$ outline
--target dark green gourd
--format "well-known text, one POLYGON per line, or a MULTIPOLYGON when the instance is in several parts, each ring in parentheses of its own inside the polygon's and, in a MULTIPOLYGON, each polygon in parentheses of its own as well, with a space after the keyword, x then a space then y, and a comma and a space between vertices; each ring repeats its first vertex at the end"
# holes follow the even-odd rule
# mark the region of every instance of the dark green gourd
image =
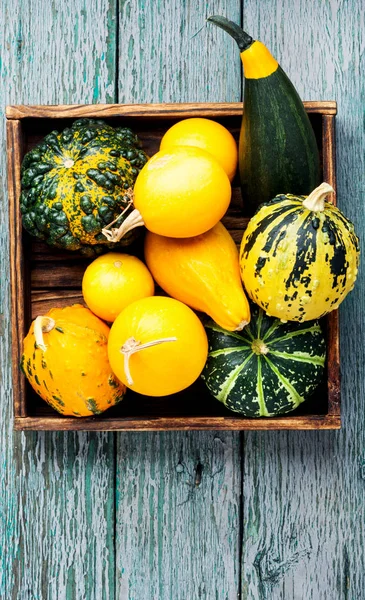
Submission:
POLYGON ((258 307, 253 304, 250 324, 240 332, 231 332, 224 330, 212 322, 206 326, 209 345, 208 359, 202 374, 202 378, 213 396, 222 402, 231 410, 249 417, 268 417, 287 413, 294 410, 311 395, 323 378, 326 350, 325 341, 318 321, 299 323, 290 322, 284 323, 277 319, 268 316, 258 307))
POLYGON ((312 127, 301 100, 292 83, 265 46, 260 42, 254 40, 232 21, 220 16, 212 16, 208 20, 223 29, 233 37, 239 46, 245 75, 244 107, 239 146, 239 166, 245 215, 252 215, 260 204, 267 201, 279 194, 308 195, 320 182, 320 165, 318 148, 312 127))
MULTIPOLYGON (((61 132, 54 131, 50 133, 33 149, 26 154, 22 163, 20 207, 23 217, 23 225, 30 234, 45 240, 50 245, 69 250, 77 250, 91 256, 100 252, 103 248, 114 247, 101 230, 117 218, 116 226, 120 225, 132 209, 128 191, 133 185, 140 170, 147 161, 147 157, 141 148, 137 136, 128 128, 113 128, 101 120, 83 118, 74 121, 72 125, 61 132)), ((122 245, 128 245, 135 236, 135 232, 130 232, 122 241, 122 245)))

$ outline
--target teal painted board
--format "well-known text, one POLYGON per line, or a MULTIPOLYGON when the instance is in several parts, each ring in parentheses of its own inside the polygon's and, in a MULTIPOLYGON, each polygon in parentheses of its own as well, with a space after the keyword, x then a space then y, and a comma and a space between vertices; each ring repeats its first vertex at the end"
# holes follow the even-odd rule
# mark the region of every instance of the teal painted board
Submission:
POLYGON ((6 159, 4 125, 4 106, 9 103, 64 103, 114 100, 115 62, 116 2, 101 0, 91 3, 84 0, 51 3, 34 0, 2 2, 0 10, 1 76, 0 100, 2 117, 0 123, 1 154, 0 265, 0 324, 1 411, 0 428, 1 443, 0 484, 0 600, 110 600, 114 595, 114 437, 110 434, 13 434, 10 363, 9 304, 9 281, 7 232, 6 159))
MULTIPOLYGON (((237 600, 239 592, 240 490, 241 483, 240 438, 238 433, 173 432, 153 434, 117 434, 116 597, 122 600, 194 600, 202 599, 237 600)), ((205 25, 205 18, 215 12, 226 14, 235 20, 241 18, 238 2, 218 0, 208 3, 201 1, 184 3, 177 0, 165 3, 134 1, 121 3, 119 27, 119 102, 236 101, 240 99, 241 85, 239 59, 233 46, 227 50, 215 27, 205 25)))
POLYGON ((118 434, 117 499, 116 597, 124 600, 163 599, 184 600, 206 599, 231 600, 238 598, 239 578, 241 465, 238 459, 240 450, 238 435, 233 433, 168 432, 143 434, 118 434))
MULTIPOLYGON (((364 486, 364 339, 364 282, 362 266, 356 287, 341 307, 342 430, 338 432, 266 432, 244 433, 242 578, 242 598, 252 600, 362 600, 365 596, 364 521, 365 517, 364 486)), ((365 144, 363 122, 363 112, 365 92, 364 77, 365 19, 362 1, 299 2, 268 0, 259 3, 247 0, 243 4, 245 29, 268 46, 293 81, 302 97, 307 100, 335 99, 338 103, 336 146, 338 203, 347 216, 354 221, 363 249, 365 226, 364 210, 365 170, 365 144)))

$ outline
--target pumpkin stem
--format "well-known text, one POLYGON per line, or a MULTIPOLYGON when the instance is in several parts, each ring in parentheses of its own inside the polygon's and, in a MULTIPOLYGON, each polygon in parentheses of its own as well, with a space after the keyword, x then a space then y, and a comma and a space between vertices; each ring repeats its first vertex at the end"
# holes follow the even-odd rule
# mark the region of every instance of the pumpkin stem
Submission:
POLYGON ((39 316, 35 319, 34 326, 34 333, 35 337, 36 345, 44 351, 46 351, 47 347, 44 342, 43 333, 47 333, 51 331, 55 326, 55 320, 49 317, 45 316, 39 316))
POLYGON ((126 208, 121 215, 106 227, 102 229, 102 232, 109 242, 117 242, 123 237, 130 231, 135 228, 140 226, 144 226, 144 222, 142 216, 138 210, 134 209, 122 223, 118 228, 114 228, 108 229, 125 213, 126 208))
POLYGON ((316 212, 322 212, 325 207, 325 202, 326 196, 330 193, 334 192, 334 190, 329 184, 324 182, 312 191, 310 195, 303 201, 303 206, 309 210, 316 212))
POLYGON ((124 369, 127 379, 128 385, 133 385, 133 380, 130 371, 129 360, 131 355, 140 351, 147 348, 167 342, 177 341, 177 337, 162 338, 158 340, 153 341, 142 344, 133 337, 131 337, 124 343, 120 350, 123 355, 124 353, 124 369))
POLYGON ((208 18, 207 17, 207 21, 212 23, 225 31, 235 40, 238 45, 240 52, 244 51, 250 47, 254 41, 252 37, 242 30, 237 24, 230 20, 222 16, 215 15, 208 18))
POLYGON ((268 347, 264 342, 264 341, 260 339, 256 339, 251 343, 251 348, 254 353, 258 355, 264 354, 265 355, 269 352, 269 348, 268 347))

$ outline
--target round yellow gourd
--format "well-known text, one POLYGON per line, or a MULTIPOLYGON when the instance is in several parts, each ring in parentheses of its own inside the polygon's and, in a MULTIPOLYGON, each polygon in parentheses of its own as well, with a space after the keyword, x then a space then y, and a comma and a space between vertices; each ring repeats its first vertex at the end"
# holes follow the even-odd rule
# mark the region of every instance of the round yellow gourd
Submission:
POLYGON ((183 238, 199 235, 210 229, 223 217, 229 206, 231 195, 231 187, 227 174, 215 158, 207 152, 199 148, 180 146, 158 152, 147 163, 137 178, 134 189, 134 210, 119 227, 103 229, 109 241, 117 242, 136 227, 145 225, 147 229, 160 235, 183 238))
POLYGON ((203 325, 192 310, 177 300, 165 297, 154 296, 136 301, 124 309, 117 318, 111 328, 108 345, 108 355, 113 372, 126 386, 139 393, 152 396, 161 396, 176 393, 190 386, 199 376, 206 362, 208 351, 207 337, 203 325))
POLYGON ((126 390, 125 386, 113 375, 107 356, 107 342, 110 328, 88 309, 80 305, 74 305, 68 307, 51 309, 46 315, 37 317, 33 322, 25 339, 21 367, 33 389, 49 404, 61 414, 80 417, 96 415, 101 413, 122 400, 126 390))
POLYGON ((217 122, 210 119, 202 118, 189 118, 178 122, 168 129, 161 141, 160 150, 168 150, 175 146, 191 146, 198 147, 210 153, 216 158, 223 168, 232 182, 237 168, 238 154, 236 142, 232 135, 224 126, 217 122))
POLYGON ((148 266, 156 282, 171 296, 185 303, 194 309, 205 312, 219 325, 223 328, 230 331, 241 330, 250 320, 250 311, 248 302, 243 290, 240 274, 238 249, 226 228, 219 222, 210 231, 195 237, 186 239, 170 238, 147 232, 145 243, 145 258, 148 266))
POLYGON ((127 306, 134 301, 154 294, 154 284, 152 276, 143 262, 136 257, 124 253, 110 252, 95 259, 87 268, 83 276, 82 289, 85 302, 92 312, 106 321, 113 322, 119 313, 127 306))

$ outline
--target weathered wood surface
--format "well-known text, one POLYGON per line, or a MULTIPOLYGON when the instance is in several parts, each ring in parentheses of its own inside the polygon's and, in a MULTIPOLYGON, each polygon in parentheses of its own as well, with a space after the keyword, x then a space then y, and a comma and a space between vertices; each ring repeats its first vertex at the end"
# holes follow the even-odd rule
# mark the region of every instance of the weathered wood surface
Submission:
MULTIPOLYGON (((341 334, 342 406, 342 428, 340 432, 247 433, 244 437, 243 510, 244 525, 242 548, 242 598, 249 600, 362 600, 365 596, 364 522, 365 518, 364 485, 365 409, 364 370, 364 272, 361 266, 356 288, 340 308, 341 334)), ((365 143, 363 121, 365 86, 364 78, 365 16, 363 2, 355 0, 344 2, 338 0, 299 2, 288 0, 246 0, 244 4, 244 22, 246 30, 270 46, 284 69, 289 73, 300 94, 310 99, 332 98, 338 101, 337 130, 337 201, 347 216, 354 221, 364 249, 365 143)))
MULTIPOLYGON (((207 599, 236 600, 239 591, 240 495, 240 433, 183 433, 177 432, 169 434, 117 434, 116 597, 128 600, 190 600, 207 599)), ((149 1, 120 3, 119 70, 119 102, 201 102, 240 101, 240 69, 233 46, 226 52, 226 43, 215 29, 204 27, 208 9, 239 21, 240 9, 238 3, 227 0, 214 0, 208 4, 202 0, 186 3, 179 0, 163 3, 149 1), (211 67, 210 56, 226 56, 227 61, 211 67)))
MULTIPOLYGON (((0 453, 0 600, 213 600, 363 600, 365 587, 364 528, 364 331, 364 283, 362 271, 356 288, 341 308, 343 428, 340 432, 266 432, 245 434, 242 447, 239 433, 115 434, 96 434, 12 433, 9 312, 10 308, 4 128, 4 119, 0 121, 1 156, 0 263, 0 453)), ((5 0, 1 3, 0 54, 0 104, 41 104, 134 101, 240 101, 240 61, 233 41, 212 26, 199 32, 208 13, 223 13, 239 22, 241 11, 239 0, 155 3, 151 0, 127 0, 120 3, 118 47, 117 0, 74 1, 5 0), (117 78, 119 96, 114 92, 117 78)), ((338 203, 355 222, 364 245, 365 142, 363 128, 365 17, 361 0, 297 2, 286 0, 245 1, 242 12, 246 29, 271 47, 305 99, 337 99, 338 203)))
POLYGON ((52 103, 114 101, 116 9, 115 1, 87 3, 83 0, 51 3, 38 1, 4 0, 0 8, 0 79, 0 100, 2 117, 0 121, 1 157, 0 260, 0 346, 1 391, 0 448, 0 600, 109 600, 114 597, 114 447, 112 434, 81 434, 13 433, 13 417, 11 391, 9 311, 10 307, 9 281, 8 222, 6 183, 6 163, 4 106, 10 103, 52 103))

